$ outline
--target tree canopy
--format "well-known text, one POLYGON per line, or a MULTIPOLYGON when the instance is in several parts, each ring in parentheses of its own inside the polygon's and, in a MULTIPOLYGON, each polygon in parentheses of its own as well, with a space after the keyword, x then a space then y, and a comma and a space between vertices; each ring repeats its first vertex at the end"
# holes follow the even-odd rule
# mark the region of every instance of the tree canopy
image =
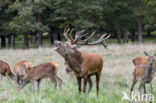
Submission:
MULTIPOLYGON (((80 30, 84 29, 88 32, 96 31, 99 33, 111 33, 113 38, 114 37, 118 38, 119 43, 122 36, 127 42, 127 40, 129 35, 128 31, 137 41, 142 42, 142 37, 143 31, 147 31, 149 33, 155 30, 156 24, 156 0, 84 0, 28 0, 0 0, 0 34, 2 45, 2 47, 5 47, 6 43, 5 39, 8 37, 11 42, 11 38, 19 35, 23 35, 23 43, 27 48, 30 37, 33 38, 33 36, 37 36, 38 40, 42 40, 43 33, 47 32, 52 44, 55 39, 61 39, 61 34, 64 29, 69 28, 75 28, 76 30, 80 30)), ((42 45, 41 41, 38 45, 42 45)))

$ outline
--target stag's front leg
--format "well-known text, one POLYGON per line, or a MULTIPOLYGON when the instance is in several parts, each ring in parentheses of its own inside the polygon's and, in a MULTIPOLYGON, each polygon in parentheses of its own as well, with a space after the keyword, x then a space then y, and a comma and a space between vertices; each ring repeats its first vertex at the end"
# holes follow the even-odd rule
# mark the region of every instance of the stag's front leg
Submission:
POLYGON ((79 94, 81 93, 81 79, 83 78, 79 77, 76 77, 78 82, 78 86, 79 94))
POLYGON ((84 77, 83 84, 83 92, 86 93, 86 89, 87 81, 87 77, 84 77))

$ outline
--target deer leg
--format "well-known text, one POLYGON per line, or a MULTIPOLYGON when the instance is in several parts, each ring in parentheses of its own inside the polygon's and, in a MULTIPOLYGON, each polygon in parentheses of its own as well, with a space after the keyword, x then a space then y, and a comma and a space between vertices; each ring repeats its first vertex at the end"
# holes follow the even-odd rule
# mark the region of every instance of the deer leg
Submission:
POLYGON ((150 84, 150 91, 152 95, 152 81, 150 84))
POLYGON ((139 87, 138 89, 140 93, 141 96, 142 93, 143 85, 146 85, 142 82, 139 87))
POLYGON ((38 85, 38 90, 40 93, 40 86, 41 80, 39 80, 37 81, 38 85))
POLYGON ((17 76, 15 76, 16 84, 19 85, 19 77, 17 76))
POLYGON ((131 95, 135 85, 137 82, 138 81, 134 80, 133 81, 130 91, 130 97, 131 95))
POLYGON ((92 88, 93 84, 92 83, 92 79, 91 81, 90 77, 88 77, 88 81, 89 85, 88 94, 89 94, 92 88))
POLYGON ((31 84, 30 91, 33 92, 34 86, 34 80, 31 80, 31 84))
POLYGON ((7 72, 6 75, 8 79, 9 81, 10 79, 10 78, 7 72))
POLYGON ((61 91, 62 85, 62 80, 57 76, 55 76, 55 77, 59 84, 59 88, 61 91))
POLYGON ((87 81, 87 77, 84 77, 83 84, 83 89, 84 95, 86 93, 86 89, 87 81))
POLYGON ((78 86, 79 94, 81 93, 81 79, 83 78, 79 77, 76 77, 78 82, 78 86))
POLYGON ((99 84, 101 72, 100 73, 96 73, 96 84, 97 96, 98 97, 99 88, 99 84))
POLYGON ((144 94, 146 94, 146 88, 145 83, 143 86, 144 90, 144 94))
POLYGON ((52 77, 50 77, 51 80, 54 85, 55 90, 57 86, 57 83, 56 78, 52 77))

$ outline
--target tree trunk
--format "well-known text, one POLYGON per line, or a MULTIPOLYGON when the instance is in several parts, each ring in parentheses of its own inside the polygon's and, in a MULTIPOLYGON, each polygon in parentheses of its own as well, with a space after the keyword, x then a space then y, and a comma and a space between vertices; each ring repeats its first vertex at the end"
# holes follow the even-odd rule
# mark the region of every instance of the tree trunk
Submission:
POLYGON ((28 36, 26 32, 25 34, 24 32, 23 39, 24 48, 28 48, 29 46, 28 36))
POLYGON ((35 42, 35 35, 32 34, 31 39, 31 43, 34 44, 35 42))
POLYGON ((1 36, 1 47, 4 48, 6 47, 6 37, 5 36, 1 36))
POLYGON ((8 38, 8 45, 10 49, 11 46, 11 35, 9 35, 8 38))
POLYGON ((148 29, 147 34, 150 38, 151 34, 151 31, 149 30, 148 29))
MULTIPOLYGON (((117 32, 117 42, 118 42, 118 44, 121 44, 121 30, 119 28, 117 32)), ((116 32, 115 33, 116 33, 116 32)), ((115 34, 116 35, 116 34, 115 34)))
POLYGON ((40 32, 37 34, 39 35, 38 42, 39 44, 37 45, 42 46, 42 33, 40 32))
POLYGON ((62 34, 58 33, 57 40, 60 41, 62 40, 61 35, 62 34))
POLYGON ((124 33, 124 38, 123 36, 124 40, 124 43, 128 43, 128 39, 129 31, 127 29, 124 33))
POLYGON ((135 30, 133 30, 132 33, 131 37, 131 41, 134 42, 135 40, 136 35, 135 34, 135 30))
POLYGON ((54 38, 52 33, 49 34, 51 44, 53 45, 54 43, 54 38))
MULTIPOLYGON (((142 41, 142 15, 141 14, 138 16, 138 42, 141 43, 142 41)), ((142 6, 142 0, 138 0, 138 8, 140 13, 141 13, 142 6)))
POLYGON ((12 36, 12 47, 15 47, 15 41, 16 35, 14 33, 12 36))

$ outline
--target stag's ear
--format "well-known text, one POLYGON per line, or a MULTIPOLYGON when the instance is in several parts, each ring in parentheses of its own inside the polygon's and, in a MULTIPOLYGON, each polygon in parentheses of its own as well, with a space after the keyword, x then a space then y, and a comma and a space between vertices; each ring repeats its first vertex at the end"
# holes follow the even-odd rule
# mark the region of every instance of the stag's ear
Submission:
POLYGON ((144 54, 149 57, 151 56, 146 52, 144 50, 144 54))

